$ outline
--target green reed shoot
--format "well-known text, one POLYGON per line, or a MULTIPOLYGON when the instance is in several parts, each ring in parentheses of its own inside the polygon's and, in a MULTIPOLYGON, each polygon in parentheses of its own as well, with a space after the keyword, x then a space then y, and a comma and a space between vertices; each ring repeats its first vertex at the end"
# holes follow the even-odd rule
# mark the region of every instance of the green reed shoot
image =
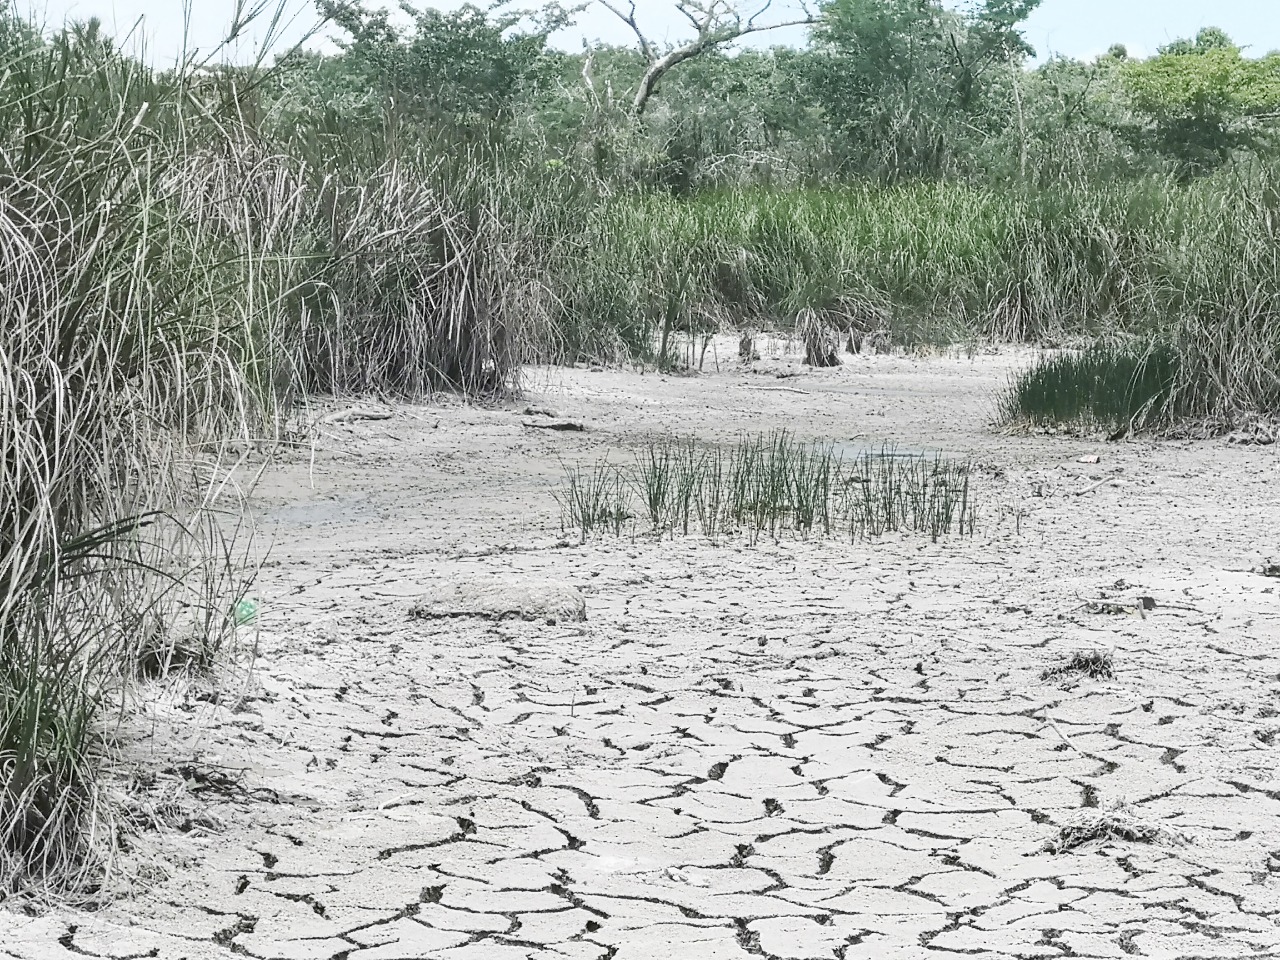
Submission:
POLYGON ((843 529, 853 540, 879 537, 892 532, 927 534, 934 542, 946 535, 973 535, 977 519, 968 465, 940 457, 900 454, 887 447, 845 459, 831 443, 807 442, 784 430, 742 437, 733 447, 701 446, 692 440, 668 437, 649 441, 625 469, 603 460, 593 467, 566 467, 565 479, 556 495, 562 507, 562 525, 579 531, 583 540, 600 529, 620 535, 626 520, 642 514, 656 536, 697 533, 712 539, 739 532, 753 543, 763 536, 777 539, 785 534, 829 536, 843 529))

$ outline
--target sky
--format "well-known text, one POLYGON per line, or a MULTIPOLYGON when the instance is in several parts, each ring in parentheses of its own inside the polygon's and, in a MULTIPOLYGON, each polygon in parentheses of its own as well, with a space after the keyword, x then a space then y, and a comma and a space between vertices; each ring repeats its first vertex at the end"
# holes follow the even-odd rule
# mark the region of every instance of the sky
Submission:
MULTIPOLYGON (((1205 25, 1220 26, 1255 56, 1280 48, 1280 17, 1271 9, 1277 0, 1047 0, 1026 24, 1025 34, 1041 58, 1053 53, 1088 59, 1119 41, 1137 56, 1154 53, 1157 47, 1179 37, 1191 36, 1205 25)), ((148 58, 158 63, 171 62, 183 47, 184 31, 189 44, 207 52, 219 44, 238 4, 281 3, 287 8, 280 44, 288 45, 305 36, 316 20, 311 0, 18 0, 19 8, 29 9, 39 21, 53 27, 68 18, 81 19, 97 16, 114 36, 125 37, 144 16, 144 26, 132 38, 145 38, 148 58)), ((599 6, 581 15, 578 25, 554 38, 557 46, 571 50, 580 49, 583 37, 624 44, 633 38, 628 28, 599 6)), ((687 25, 670 0, 637 0, 640 22, 655 40, 675 42, 687 36, 687 25)), ((261 42, 264 30, 259 26, 231 51, 233 59, 248 60, 261 42)), ((803 42, 803 30, 762 33, 756 43, 803 42)), ((417 0, 416 6, 457 7, 463 0, 417 0)), ((774 7, 780 18, 786 18, 790 0, 775 0, 774 7)), ((396 0, 373 0, 367 5, 396 7, 396 0)), ((525 0, 515 6, 535 6, 537 0, 525 0)))

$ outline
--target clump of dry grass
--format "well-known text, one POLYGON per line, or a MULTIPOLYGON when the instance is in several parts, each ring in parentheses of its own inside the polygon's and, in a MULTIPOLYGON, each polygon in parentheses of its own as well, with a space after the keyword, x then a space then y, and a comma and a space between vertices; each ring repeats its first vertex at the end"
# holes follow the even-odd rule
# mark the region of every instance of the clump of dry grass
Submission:
POLYGON ((1062 826, 1056 835, 1044 843, 1042 850, 1056 855, 1070 852, 1094 842, 1106 844, 1116 842, 1159 844, 1181 844, 1187 841, 1182 834, 1144 820, 1135 815, 1130 807, 1123 803, 1114 803, 1105 811, 1062 826))
POLYGON ((1075 652, 1063 663, 1048 667, 1041 673, 1041 680, 1055 680, 1067 676, 1076 674, 1086 676, 1092 679, 1111 679, 1114 675, 1113 652, 1106 650, 1083 650, 1075 652))
MULTIPOLYGON (((216 484, 191 482, 196 469, 215 479, 222 471, 200 453, 207 438, 248 434, 248 390, 239 361, 245 330, 232 324, 217 328, 227 299, 218 249, 182 212, 173 146, 156 145, 156 129, 148 124, 149 101, 131 105, 159 89, 145 72, 123 61, 103 65, 66 35, 34 49, 10 68, 0 105, 0 324, 0 773, 0 895, 41 883, 67 890, 80 888, 105 850, 97 770, 103 751, 98 730, 101 710, 135 674, 144 648, 167 660, 173 652, 169 629, 177 602, 208 607, 234 598, 209 598, 228 566, 211 551, 202 518, 221 492, 216 484), (78 82, 76 112, 60 99, 78 82), (98 86, 107 70, 120 87, 98 86)), ((219 643, 217 632, 205 630, 201 644, 219 643)))
POLYGON ((1156 827, 1145 824, 1104 816, 1087 823, 1063 826, 1058 835, 1046 843, 1045 851, 1055 854, 1069 852, 1094 841, 1107 842, 1120 841, 1142 843, 1153 843, 1160 835, 1156 827))

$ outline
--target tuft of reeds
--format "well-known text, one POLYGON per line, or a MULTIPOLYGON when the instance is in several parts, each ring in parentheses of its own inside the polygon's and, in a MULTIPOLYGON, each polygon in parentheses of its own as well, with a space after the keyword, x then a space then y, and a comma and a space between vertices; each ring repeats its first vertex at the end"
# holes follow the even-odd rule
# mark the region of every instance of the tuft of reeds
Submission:
MULTIPOLYGON (((706 191, 684 199, 624 191, 576 206, 582 228, 562 241, 549 284, 555 292, 557 324, 569 354, 615 359, 620 352, 646 359, 669 355, 675 336, 697 337, 706 317, 727 318, 741 326, 783 328, 814 334, 810 360, 827 363, 834 357, 819 331, 831 331, 858 350, 864 342, 946 346, 959 342, 1059 342, 1091 338, 1157 343, 1139 379, 1170 374, 1168 417, 1230 417, 1241 412, 1280 412, 1280 271, 1275 224, 1280 221, 1280 174, 1265 166, 1184 183, 1151 175, 1129 181, 1056 183, 1052 190, 992 188, 952 181, 880 187, 865 184, 783 189, 743 188, 706 191)), ((1099 395, 1099 416, 1131 419, 1151 395, 1145 384, 1130 398, 1118 386, 1099 395)), ((1105 347, 1095 359, 1134 360, 1125 349, 1105 347)))
POLYGON ((628 468, 603 460, 593 467, 565 466, 565 478, 556 492, 565 529, 576 529, 584 540, 594 532, 638 532, 627 521, 638 518, 646 522, 649 534, 672 537, 697 532, 711 539, 741 531, 753 542, 760 537, 848 535, 853 540, 876 538, 891 532, 924 533, 936 541, 945 535, 973 535, 978 513, 967 465, 935 456, 900 454, 886 447, 847 459, 831 443, 801 441, 785 430, 741 438, 732 448, 701 445, 687 438, 663 437, 648 441, 628 468))
POLYGON ((1168 344, 1156 343, 1143 348, 1099 343, 1078 352, 1063 352, 1040 358, 1032 367, 1015 375, 1001 400, 1002 416, 1006 422, 1042 426, 1072 426, 1088 430, 1102 430, 1115 435, 1174 420, 1186 400, 1178 389, 1181 372, 1180 355, 1168 344))
POLYGON ((935 541, 948 533, 972 534, 977 521, 968 465, 937 456, 931 459, 923 456, 898 454, 888 447, 878 451, 863 453, 841 479, 844 485, 841 514, 846 519, 853 537, 877 537, 889 532, 927 533, 935 541))
POLYGON ((608 531, 619 537, 628 522, 634 518, 630 492, 632 488, 620 469, 603 461, 592 469, 566 465, 564 482, 555 494, 561 508, 564 526, 577 528, 584 543, 595 531, 608 531))

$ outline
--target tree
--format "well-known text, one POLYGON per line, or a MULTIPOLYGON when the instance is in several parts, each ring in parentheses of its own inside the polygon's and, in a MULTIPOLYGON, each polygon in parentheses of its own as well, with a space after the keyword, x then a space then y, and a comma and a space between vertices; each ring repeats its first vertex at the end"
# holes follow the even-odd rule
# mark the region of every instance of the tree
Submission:
POLYGON ((626 11, 614 0, 596 0, 629 26, 637 38, 641 52, 648 65, 635 93, 631 107, 632 116, 641 117, 660 81, 676 66, 746 36, 791 26, 817 24, 817 17, 807 12, 801 17, 788 20, 762 20, 772 8, 772 0, 767 0, 752 13, 744 15, 739 6, 729 0, 679 0, 675 9, 688 20, 695 30, 695 36, 692 40, 663 52, 647 36, 637 22, 635 0, 629 0, 626 11))
POLYGON ((987 174, 1012 178, 1013 139, 1016 135, 1017 179, 1049 188, 1065 179, 1098 181, 1132 172, 1134 153, 1116 131, 1127 116, 1118 76, 1122 61, 1111 54, 1104 54, 1089 62, 1054 55, 1032 70, 1011 69, 1015 95, 1016 123, 977 147, 987 174))
POLYGON ((1157 57, 1125 64, 1122 76, 1129 102, 1139 122, 1132 135, 1150 139, 1163 154, 1174 161, 1183 175, 1193 176, 1222 166, 1236 151, 1261 149, 1280 112, 1280 57, 1272 55, 1258 60, 1248 59, 1221 29, 1205 28, 1192 40, 1178 40, 1162 49, 1157 57))
POLYGON ((399 8, 410 20, 408 28, 394 26, 387 11, 368 12, 358 0, 317 0, 318 11, 348 35, 340 45, 354 82, 396 99, 399 108, 419 119, 443 120, 458 126, 503 126, 517 114, 520 102, 547 72, 547 36, 566 22, 569 13, 554 3, 532 18, 523 13, 493 14, 469 3, 452 12, 417 8, 403 1, 399 8))
POLYGON ((1205 27, 1200 30, 1194 39, 1181 38, 1158 48, 1157 53, 1161 55, 1181 55, 1203 53, 1212 50, 1239 50, 1237 46, 1226 32, 1216 27, 1205 27))
POLYGON ((841 133, 854 166, 887 178, 916 175, 935 176, 948 171, 966 137, 985 136, 1007 123, 1012 113, 1013 92, 1009 88, 1009 65, 1019 65, 1031 51, 1019 31, 1019 25, 1041 0, 984 0, 957 12, 947 9, 940 0, 826 0, 821 7, 822 22, 815 30, 811 77, 813 88, 831 124, 841 133))
POLYGON ((717 183, 753 181, 784 182, 814 168, 825 159, 826 128, 794 62, 804 54, 784 48, 768 51, 745 50, 730 55, 716 51, 697 58, 664 82, 662 96, 654 101, 647 116, 646 132, 661 143, 662 170, 656 181, 677 192, 687 192, 717 183))

